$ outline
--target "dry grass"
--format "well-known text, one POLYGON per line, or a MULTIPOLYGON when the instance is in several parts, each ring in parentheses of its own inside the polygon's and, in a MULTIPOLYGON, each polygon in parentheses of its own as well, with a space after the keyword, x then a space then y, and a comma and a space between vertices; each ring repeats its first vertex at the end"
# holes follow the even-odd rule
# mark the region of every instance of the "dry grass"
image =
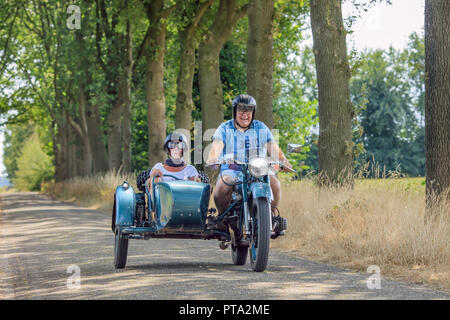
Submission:
POLYGON ((115 188, 124 181, 128 181, 131 186, 137 191, 136 182, 136 175, 134 174, 123 175, 119 172, 108 172, 108 173, 96 175, 95 177, 77 177, 64 182, 54 183, 48 183, 43 186, 43 192, 54 198, 64 201, 72 202, 78 205, 109 213, 112 211, 115 188))
MULTIPOLYGON (((450 290, 450 238, 449 207, 441 206, 441 212, 434 221, 425 222, 425 203, 423 178, 404 179, 369 179, 357 180, 353 190, 320 189, 310 180, 291 182, 287 179, 282 179, 282 202, 280 208, 281 214, 289 219, 287 235, 272 242, 272 247, 292 254, 365 272, 370 265, 377 265, 381 268, 381 275, 430 285, 436 288, 450 290)), ((60 200, 71 201, 80 205, 100 210, 107 213, 111 213, 114 190, 122 181, 127 180, 135 188, 136 175, 124 177, 117 173, 109 173, 93 178, 77 178, 67 182, 45 185, 45 192, 60 200)))
POLYGON ((450 290, 450 241, 449 206, 442 205, 439 213, 434 221, 426 222, 424 188, 420 179, 357 180, 353 190, 338 190, 334 189, 320 190, 310 181, 288 183, 283 186, 282 203, 280 207, 283 216, 288 218, 288 231, 285 237, 273 242, 273 247, 290 251, 319 261, 331 263, 365 272, 370 265, 378 265, 383 276, 392 276, 417 283, 429 284, 437 288, 450 290))

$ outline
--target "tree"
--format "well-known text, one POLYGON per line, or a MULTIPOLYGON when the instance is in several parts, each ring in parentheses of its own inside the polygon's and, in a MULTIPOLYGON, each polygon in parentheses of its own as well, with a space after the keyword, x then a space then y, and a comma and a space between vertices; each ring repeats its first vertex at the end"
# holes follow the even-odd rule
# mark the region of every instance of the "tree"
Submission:
MULTIPOLYGON (((247 14, 248 0, 215 1, 211 0, 154 0, 79 1, 75 4, 80 10, 80 29, 67 27, 73 14, 67 12, 68 3, 56 0, 40 1, 5 1, 0 6, 0 110, 2 124, 22 123, 31 119, 36 129, 45 129, 50 139, 45 145, 46 151, 54 160, 55 180, 62 181, 76 176, 94 174, 108 169, 141 170, 164 158, 165 154, 161 148, 167 131, 179 126, 189 128, 192 103, 196 105, 192 117, 196 120, 204 119, 205 128, 213 128, 231 114, 230 108, 225 108, 235 95, 247 91, 247 55, 248 19, 240 19, 247 14), (198 66, 192 54, 198 54, 198 66), (177 15, 171 15, 177 4, 177 15)), ((295 65, 288 57, 296 54, 301 35, 298 16, 308 8, 294 1, 276 1, 274 14, 276 18, 272 19, 274 38, 274 62, 275 90, 268 88, 265 93, 275 92, 274 101, 266 104, 270 112, 273 104, 276 123, 286 134, 281 137, 281 142, 302 141, 310 115, 315 102, 307 103, 299 97, 295 65)), ((257 39, 263 37, 256 28, 251 27, 250 38, 257 39)), ((258 97, 260 114, 266 99, 258 97)), ((20 143, 15 141, 13 150, 20 150, 20 143)), ((271 59, 266 59, 264 63, 266 71, 271 59)), ((258 26, 258 13, 252 21, 258 26)), ((21 130, 14 127, 12 136, 21 130)))
POLYGON ((447 200, 450 200, 450 128, 450 109, 449 105, 450 97, 450 58, 449 54, 450 48, 450 44, 448 39, 450 32, 450 21, 448 17, 450 10, 450 2, 446 0, 425 0, 425 7, 425 120, 426 162, 426 187, 427 203, 428 207, 432 208, 433 198, 443 196, 447 192, 447 200))
POLYGON ((18 170, 17 160, 22 153, 23 147, 25 143, 33 133, 33 126, 29 123, 24 123, 22 124, 8 124, 5 131, 4 150, 3 159, 7 174, 10 179, 14 178, 17 170, 18 170))
POLYGON ((350 101, 349 83, 350 73, 347 57, 346 40, 346 31, 343 25, 341 6, 341 1, 329 0, 310 0, 311 24, 313 39, 313 47, 315 58, 319 96, 319 122, 320 126, 319 139, 319 171, 323 178, 322 183, 341 184, 347 181, 352 183, 352 164, 353 156, 352 129, 353 107, 350 101))
MULTIPOLYGON (((108 8, 104 0, 96 0, 96 41, 95 45, 97 53, 96 57, 98 63, 102 69, 105 79, 105 89, 107 96, 106 100, 108 111, 107 121, 108 127, 107 131, 108 143, 108 163, 104 164, 102 160, 101 166, 113 170, 117 170, 122 164, 127 172, 130 170, 131 162, 130 135, 129 113, 130 115, 130 99, 131 73, 133 65, 129 5, 127 1, 120 0, 116 5, 111 5, 108 8), (106 51, 106 59, 103 59, 104 51, 106 51), (125 21, 121 23, 123 16, 125 21), (122 140, 122 128, 124 133, 122 140), (103 43, 105 48, 101 48, 103 43), (104 35, 105 41, 102 41, 104 35), (122 123, 122 115, 124 116, 122 123)), ((98 142, 104 140, 100 138, 100 133, 97 133, 97 148, 103 150, 98 142)), ((106 155, 100 158, 106 160, 106 155)))
POLYGON ((224 120, 222 87, 219 64, 219 57, 221 49, 232 33, 234 27, 238 20, 245 15, 247 9, 247 5, 239 6, 239 0, 220 0, 219 6, 213 22, 199 47, 199 79, 200 95, 202 111, 202 119, 203 133, 208 129, 216 128, 224 120))
POLYGON ((38 134, 35 131, 25 143, 20 156, 17 161, 17 174, 12 180, 15 186, 20 190, 28 190, 33 191, 40 190, 41 184, 45 181, 49 181, 53 178, 54 172, 54 168, 52 165, 52 160, 42 149, 38 134))
POLYGON ((264 122, 269 128, 273 128, 274 124, 272 111, 273 105, 273 66, 274 62, 273 55, 273 34, 274 0, 249 0, 248 17, 247 62, 247 92, 256 99, 258 106, 258 111, 255 117, 264 122))
POLYGON ((408 73, 417 72, 417 66, 410 67, 409 48, 399 52, 391 47, 388 51, 378 50, 363 53, 360 58, 358 70, 353 77, 351 83, 351 96, 356 106, 363 106, 357 115, 358 121, 362 127, 362 135, 354 140, 363 144, 365 152, 362 156, 362 164, 375 160, 377 165, 388 172, 400 169, 413 176, 423 175, 422 159, 423 152, 423 137, 420 119, 417 115, 420 107, 413 104, 415 95, 420 95, 420 88, 416 88, 413 82, 408 81, 408 73))
POLYGON ((192 98, 193 83, 195 68, 195 52, 198 46, 198 31, 200 23, 204 15, 215 0, 207 0, 202 3, 198 1, 191 1, 179 0, 177 3, 177 8, 180 13, 181 20, 179 23, 181 26, 179 31, 180 53, 180 62, 177 80, 177 94, 176 103, 175 128, 180 128, 190 130, 191 126, 191 115, 194 105, 192 98))
POLYGON ((147 53, 146 78, 147 104, 148 104, 147 117, 149 126, 148 141, 149 166, 153 167, 154 164, 163 160, 165 156, 165 152, 161 147, 164 143, 166 135, 165 105, 164 84, 164 65, 166 38, 166 18, 175 7, 164 8, 164 0, 152 0, 145 3, 150 26, 146 46, 147 53))

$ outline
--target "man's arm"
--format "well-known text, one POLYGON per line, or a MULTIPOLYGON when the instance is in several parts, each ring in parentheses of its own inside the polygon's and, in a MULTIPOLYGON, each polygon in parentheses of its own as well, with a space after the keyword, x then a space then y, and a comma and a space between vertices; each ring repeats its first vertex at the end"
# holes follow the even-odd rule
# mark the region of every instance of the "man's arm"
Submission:
MULTIPOLYGON (((277 157, 278 160, 282 162, 284 161, 284 165, 289 168, 292 168, 292 166, 287 159, 282 151, 279 147, 275 142, 270 141, 267 143, 267 147, 269 154, 269 156, 273 157, 277 157)), ((285 171, 288 171, 286 168, 285 171)))
POLYGON ((206 163, 208 164, 216 163, 224 147, 224 143, 220 140, 215 139, 212 144, 211 147, 211 149, 208 155, 208 157, 206 163))

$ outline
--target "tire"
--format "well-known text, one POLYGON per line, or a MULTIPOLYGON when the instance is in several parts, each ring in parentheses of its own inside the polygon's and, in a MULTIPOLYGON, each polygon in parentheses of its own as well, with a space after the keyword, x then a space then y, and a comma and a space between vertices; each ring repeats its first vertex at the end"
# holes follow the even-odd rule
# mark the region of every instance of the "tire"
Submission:
POLYGON ((252 218, 251 241, 249 249, 250 253, 250 259, 252 270, 256 272, 261 272, 265 270, 268 262, 270 241, 271 232, 270 227, 270 221, 271 217, 269 203, 267 198, 256 198, 253 202, 251 213, 252 218))
POLYGON ((235 265, 245 265, 245 264, 247 260, 248 250, 248 246, 232 246, 232 260, 235 265))
POLYGON ((149 169, 144 171, 143 171, 137 176, 136 183, 138 190, 142 191, 140 192, 145 192, 145 187, 144 185, 148 178, 150 177, 151 169, 149 169))
POLYGON ((115 238, 114 259, 114 264, 116 269, 122 269, 125 267, 127 258, 128 246, 128 241, 129 239, 122 238, 119 234, 118 228, 115 233, 115 238))
POLYGON ((111 228, 113 233, 115 233, 115 228, 116 230, 115 226, 116 214, 116 202, 115 193, 114 196, 114 201, 112 213, 112 221, 111 228))

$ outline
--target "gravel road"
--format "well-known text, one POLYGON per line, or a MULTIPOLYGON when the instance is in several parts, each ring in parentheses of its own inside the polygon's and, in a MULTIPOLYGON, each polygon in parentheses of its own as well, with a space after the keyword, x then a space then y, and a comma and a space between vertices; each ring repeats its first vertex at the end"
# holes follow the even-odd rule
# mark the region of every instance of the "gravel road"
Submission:
POLYGON ((217 240, 180 240, 170 239, 130 240, 126 269, 116 270, 113 266, 114 237, 110 227, 110 215, 100 212, 52 200, 43 194, 30 193, 5 193, 0 195, 0 299, 215 299, 279 299, 283 300, 294 299, 449 299, 450 295, 418 286, 392 281, 381 277, 380 289, 367 289, 368 273, 357 273, 291 256, 271 250, 267 272, 259 273, 252 272, 248 262, 243 266, 232 265, 230 249, 220 251, 217 240), (80 273, 79 287, 75 277, 78 269, 80 273))

